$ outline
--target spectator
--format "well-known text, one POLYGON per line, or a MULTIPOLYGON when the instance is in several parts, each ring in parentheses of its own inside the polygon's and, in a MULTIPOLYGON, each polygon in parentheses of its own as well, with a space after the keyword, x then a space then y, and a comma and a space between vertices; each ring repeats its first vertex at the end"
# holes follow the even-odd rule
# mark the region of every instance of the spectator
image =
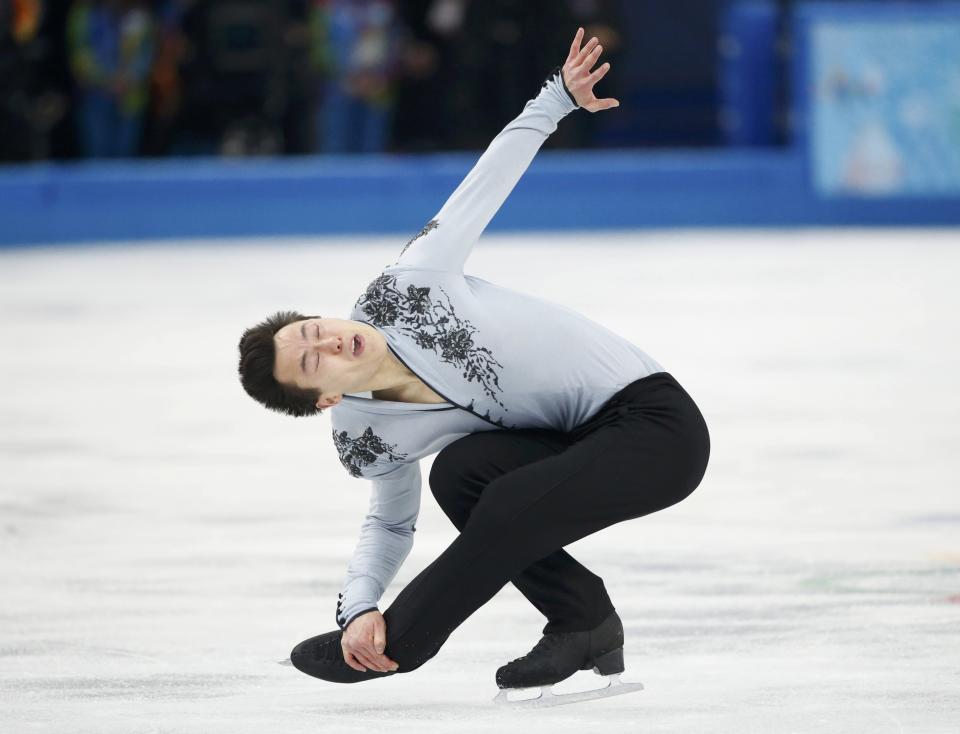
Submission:
POLYGON ((36 38, 31 45, 37 49, 32 56, 32 76, 35 81, 37 120, 44 139, 42 158, 77 158, 76 122, 73 99, 74 82, 70 71, 66 27, 71 4, 62 0, 54 2, 44 0, 41 20, 36 38))
POLYGON ((55 151, 52 145, 53 131, 64 122, 68 111, 67 80, 62 78, 57 64, 62 49, 49 32, 58 19, 59 5, 41 0, 0 0, 0 160, 25 161, 47 158, 55 151))
POLYGON ((400 52, 400 28, 393 0, 314 0, 312 11, 312 61, 323 77, 322 102, 318 110, 317 123, 318 138, 322 152, 380 152, 387 146, 400 52))
POLYGON ((9 6, 3 8, 1 12, 5 14, 9 13, 9 27, 13 37, 18 43, 24 43, 34 38, 37 32, 43 12, 43 0, 10 0, 9 6))
POLYGON ((148 95, 148 80, 153 54, 153 21, 149 12, 139 0, 76 0, 68 20, 68 38, 71 66, 77 87, 81 149, 85 157, 123 157, 138 153, 143 115, 148 95))
POLYGON ((156 39, 153 63, 149 78, 148 106, 144 128, 144 150, 147 155, 164 155, 169 151, 174 127, 182 107, 183 91, 180 67, 186 55, 187 42, 182 29, 183 16, 195 0, 162 0, 158 3, 156 39))
POLYGON ((32 68, 25 52, 25 46, 35 35, 41 11, 39 2, 21 2, 8 3, 0 2, 0 160, 23 161, 37 157, 39 145, 37 132, 33 117, 29 86, 32 68))
POLYGON ((283 32, 283 45, 284 49, 283 72, 285 78, 286 100, 282 115, 283 152, 287 154, 305 154, 314 151, 315 107, 318 103, 316 71, 311 68, 312 40, 310 20, 313 9, 313 0, 286 0, 286 15, 283 32))
MULTIPOLYGON (((569 48, 570 29, 577 30, 567 3, 551 0, 485 0, 466 4, 456 43, 458 84, 449 90, 454 108, 454 116, 459 122, 452 144, 461 149, 482 149, 536 92, 551 69, 563 60, 565 50, 569 48)), ((543 147, 557 147, 559 139, 552 136, 543 147)))
MULTIPOLYGON (((485 0, 481 3, 462 0, 433 0, 430 10, 434 28, 444 27, 442 35, 447 39, 452 58, 445 65, 456 70, 456 78, 447 81, 446 101, 451 107, 451 118, 458 120, 446 142, 448 146, 464 149, 481 149, 525 103, 557 62, 570 42, 566 39, 579 25, 585 28, 585 41, 596 35, 612 68, 601 84, 605 96, 620 97, 624 91, 619 84, 619 51, 622 46, 620 0, 485 0)), ((564 122, 544 145, 549 148, 571 148, 592 146, 597 136, 597 118, 591 115, 582 115, 564 122)))
POLYGON ((184 46, 179 68, 181 92, 180 112, 174 127, 170 149, 174 155, 213 155, 218 153, 231 156, 274 155, 283 150, 283 123, 288 103, 286 60, 288 4, 277 0, 199 0, 184 3, 184 10, 177 24, 184 46))
POLYGON ((406 32, 402 55, 403 61, 403 74, 398 83, 396 104, 393 111, 393 149, 399 152, 430 152, 449 147, 452 133, 457 127, 451 114, 451 92, 459 82, 456 62, 458 39, 467 0, 405 0, 398 6, 406 32))

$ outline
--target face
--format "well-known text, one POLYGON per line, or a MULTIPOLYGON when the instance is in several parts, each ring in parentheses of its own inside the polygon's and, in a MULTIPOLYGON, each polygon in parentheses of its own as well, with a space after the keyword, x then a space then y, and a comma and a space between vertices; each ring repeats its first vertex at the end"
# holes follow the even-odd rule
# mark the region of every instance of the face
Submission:
POLYGON ((382 336, 369 325, 354 321, 331 318, 318 318, 294 322, 280 329, 274 336, 275 353, 274 376, 281 383, 308 389, 322 389, 317 405, 322 409, 337 404, 342 398, 342 394, 368 390, 385 356, 386 346, 382 336), (360 340, 359 353, 355 353, 355 336, 360 340))

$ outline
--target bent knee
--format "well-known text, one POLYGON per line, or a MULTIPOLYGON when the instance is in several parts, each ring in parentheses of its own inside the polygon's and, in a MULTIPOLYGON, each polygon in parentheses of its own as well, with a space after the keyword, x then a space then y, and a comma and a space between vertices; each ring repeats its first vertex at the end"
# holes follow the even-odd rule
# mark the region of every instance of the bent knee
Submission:
POLYGON ((486 433, 467 434, 445 446, 436 456, 431 467, 428 480, 433 494, 443 507, 445 499, 452 499, 460 494, 460 487, 474 475, 486 455, 484 448, 486 433))
POLYGON ((429 475, 429 480, 431 487, 435 485, 440 486, 450 483, 449 480, 457 478, 461 473, 467 454, 464 447, 472 435, 466 435, 446 445, 435 457, 429 475))
POLYGON ((441 507, 445 509, 454 506, 460 493, 461 483, 463 479, 462 473, 457 470, 455 463, 450 455, 445 455, 441 453, 435 459, 431 468, 428 479, 431 492, 441 507))

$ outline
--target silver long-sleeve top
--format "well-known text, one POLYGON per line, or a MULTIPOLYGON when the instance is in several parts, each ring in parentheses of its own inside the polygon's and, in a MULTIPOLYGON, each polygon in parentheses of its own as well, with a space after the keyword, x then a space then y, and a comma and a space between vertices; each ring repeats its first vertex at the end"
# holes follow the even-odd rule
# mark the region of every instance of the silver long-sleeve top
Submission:
POLYGON ((337 602, 337 624, 343 629, 357 616, 374 608, 411 550, 423 484, 418 460, 435 453, 454 440, 477 431, 543 428, 569 432, 589 419, 613 394, 637 379, 664 370, 654 359, 625 339, 567 307, 501 287, 462 272, 465 261, 482 232, 561 119, 577 107, 564 86, 558 68, 520 114, 500 132, 433 219, 405 245, 397 261, 383 269, 357 301, 349 318, 371 325, 383 335, 392 353, 447 403, 409 403, 372 399, 369 393, 347 394, 331 412, 334 442, 341 462, 352 476, 372 480, 371 502, 337 602))

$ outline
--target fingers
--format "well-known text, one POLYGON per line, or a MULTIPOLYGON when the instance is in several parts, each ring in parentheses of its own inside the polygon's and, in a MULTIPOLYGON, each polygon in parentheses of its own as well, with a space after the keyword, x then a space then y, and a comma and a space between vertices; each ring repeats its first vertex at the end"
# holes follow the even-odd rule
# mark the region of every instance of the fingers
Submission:
POLYGON ((381 619, 380 623, 375 625, 373 638, 375 651, 378 655, 383 653, 386 644, 385 635, 385 625, 381 619))
POLYGON ((367 669, 373 670, 379 672, 387 672, 394 669, 398 665, 393 661, 384 655, 376 653, 372 646, 357 646, 343 645, 344 660, 351 667, 362 672, 367 669))
POLYGON ((385 625, 377 624, 373 633, 357 638, 350 638, 344 637, 341 642, 345 662, 353 668, 361 671, 368 669, 380 672, 386 672, 397 669, 398 664, 382 653, 385 648, 385 625))
POLYGON ((372 646, 369 642, 361 647, 360 651, 367 659, 373 663, 375 669, 384 672, 391 670, 396 666, 395 662, 382 653, 385 647, 384 630, 377 629, 377 634, 382 636, 374 638, 372 646))
POLYGON ((602 52, 603 48, 601 45, 597 44, 587 55, 582 63, 583 69, 588 70, 595 64, 602 52))
POLYGON ((619 107, 619 101, 613 98, 597 99, 593 93, 593 88, 609 71, 611 67, 610 62, 605 62, 592 72, 589 71, 599 58, 603 48, 595 38, 582 49, 577 58, 582 60, 579 66, 572 66, 564 70, 564 81, 579 106, 584 109, 593 112, 619 107))
POLYGON ((374 622, 373 641, 373 646, 377 661, 386 669, 394 669, 398 666, 395 662, 383 654, 386 644, 386 625, 385 621, 381 615, 376 615, 374 622))
POLYGON ((387 670, 384 666, 380 665, 366 650, 357 650, 354 654, 358 661, 367 668, 379 672, 386 672, 387 670))
POLYGON ((355 646, 352 650, 354 654, 363 664, 372 669, 381 672, 386 672, 392 669, 396 664, 395 662, 375 649, 370 640, 365 643, 355 646))
POLYGON ((605 76, 608 71, 610 67, 609 62, 606 62, 593 72, 592 72, 588 78, 588 84, 593 85, 605 76))
POLYGON ((593 112, 619 107, 619 101, 613 98, 608 98, 604 99, 600 99, 594 100, 591 104, 587 106, 588 111, 593 112))
POLYGON ((570 51, 567 58, 567 62, 573 60, 579 52, 580 48, 580 44, 584 34, 584 30, 581 26, 576 33, 570 48, 570 51))
POLYGON ((589 54, 594 51, 599 42, 597 38, 593 37, 582 49, 573 60, 573 66, 579 66, 583 64, 589 54))
POLYGON ((365 672, 365 668, 357 661, 352 653, 348 649, 344 648, 343 650, 344 660, 348 666, 352 668, 361 672, 365 672))

